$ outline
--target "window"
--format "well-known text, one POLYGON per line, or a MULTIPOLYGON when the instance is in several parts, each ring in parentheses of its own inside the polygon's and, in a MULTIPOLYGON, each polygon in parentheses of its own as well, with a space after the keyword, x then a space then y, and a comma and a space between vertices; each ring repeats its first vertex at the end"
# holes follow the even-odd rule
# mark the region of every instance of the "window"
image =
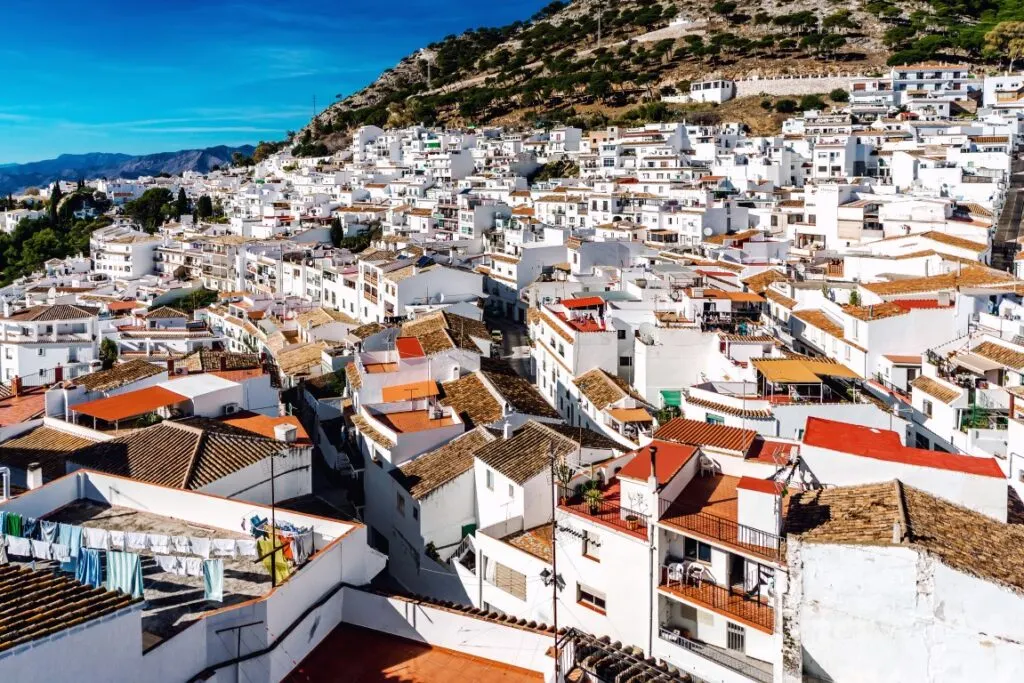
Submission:
POLYGON ((691 538, 686 538, 684 545, 684 556, 688 559, 695 559, 701 562, 711 562, 711 545, 701 542, 691 538))
POLYGON ((583 547, 582 552, 585 557, 596 561, 600 561, 600 540, 597 535, 587 531, 583 531, 583 547))
POLYGON ((405 513, 405 500, 401 493, 397 493, 397 510, 399 514, 404 517, 405 513))
POLYGON ((620 329, 618 330, 617 331, 617 338, 620 340, 625 340, 626 338, 626 330, 620 329))
POLYGON ((933 412, 933 405, 931 400, 925 399, 922 402, 922 410, 927 417, 931 419, 933 412))
POLYGON ((492 470, 488 469, 486 472, 486 489, 493 491, 494 489, 494 478, 492 470))
POLYGON ((514 488, 512 484, 508 484, 508 497, 510 498, 514 498, 514 488))
POLYGON ((745 628, 736 624, 731 622, 727 622, 727 649, 739 652, 744 652, 745 648, 745 628))
POLYGON ((41 348, 37 349, 37 355, 41 357, 44 356, 45 356, 45 350, 44 348, 41 348))
POLYGON ((724 425, 725 422, 724 417, 708 413, 707 412, 706 417, 706 423, 714 425, 724 425))
POLYGON ((414 520, 418 520, 419 518, 418 508, 413 506, 412 511, 412 515, 414 520))
POLYGON ((605 595, 601 592, 578 583, 577 588, 577 602, 582 605, 596 610, 602 613, 606 612, 606 602, 605 595))
POLYGON ((628 367, 632 365, 632 358, 628 356, 623 356, 619 358, 619 365, 624 367, 628 367))
POLYGON ((494 562, 494 585, 498 588, 521 600, 526 600, 526 577, 523 573, 516 571, 497 562, 494 562))

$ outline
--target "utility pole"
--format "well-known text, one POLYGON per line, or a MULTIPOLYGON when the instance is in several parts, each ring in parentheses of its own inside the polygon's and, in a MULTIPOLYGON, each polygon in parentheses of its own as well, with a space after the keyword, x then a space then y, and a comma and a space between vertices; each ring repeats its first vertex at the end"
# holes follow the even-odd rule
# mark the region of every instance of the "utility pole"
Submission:
POLYGON ((561 662, 559 650, 558 605, 558 591, 564 586, 564 582, 557 571, 557 532, 556 507, 557 493, 555 488, 559 486, 556 468, 557 459, 553 447, 549 442, 548 447, 552 480, 551 484, 552 540, 552 570, 549 574, 546 568, 540 573, 545 585, 551 585, 552 591, 552 602, 554 635, 555 683, 561 683, 561 662))

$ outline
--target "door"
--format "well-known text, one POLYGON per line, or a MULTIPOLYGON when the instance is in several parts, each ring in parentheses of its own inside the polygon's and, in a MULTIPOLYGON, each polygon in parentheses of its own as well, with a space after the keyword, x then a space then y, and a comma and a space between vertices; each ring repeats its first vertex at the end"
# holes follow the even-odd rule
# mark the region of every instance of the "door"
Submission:
POLYGON ((729 621, 727 624, 727 649, 743 654, 745 650, 745 628, 729 621))

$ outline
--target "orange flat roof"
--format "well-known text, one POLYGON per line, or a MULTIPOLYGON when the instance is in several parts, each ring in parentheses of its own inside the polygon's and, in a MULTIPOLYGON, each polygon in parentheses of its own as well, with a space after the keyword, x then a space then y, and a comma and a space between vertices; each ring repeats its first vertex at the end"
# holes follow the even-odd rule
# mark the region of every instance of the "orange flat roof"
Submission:
POLYGON ((247 411, 243 411, 229 417, 221 418, 221 421, 232 426, 272 439, 276 439, 274 428, 281 424, 288 424, 296 427, 296 439, 295 444, 299 446, 308 446, 312 443, 304 427, 296 416, 285 416, 273 417, 247 411))
POLYGON ((617 408, 609 410, 609 413, 613 418, 621 422, 653 422, 653 419, 647 411, 641 408, 617 408))
POLYGON ((457 423, 449 416, 435 419, 431 417, 429 410, 412 410, 385 414, 381 413, 373 416, 383 424, 398 434, 405 433, 414 433, 453 425, 457 423))
POLYGON ((399 337, 396 341, 396 347, 400 358, 420 358, 426 355, 420 342, 416 337, 399 337))
POLYGON ((439 394, 438 386, 436 381, 427 380, 416 382, 382 388, 382 396, 383 402, 392 402, 430 397, 435 396, 439 394))
POLYGON ((160 408, 189 400, 187 397, 159 386, 153 386, 147 388, 72 406, 71 411, 111 422, 145 414, 160 408))

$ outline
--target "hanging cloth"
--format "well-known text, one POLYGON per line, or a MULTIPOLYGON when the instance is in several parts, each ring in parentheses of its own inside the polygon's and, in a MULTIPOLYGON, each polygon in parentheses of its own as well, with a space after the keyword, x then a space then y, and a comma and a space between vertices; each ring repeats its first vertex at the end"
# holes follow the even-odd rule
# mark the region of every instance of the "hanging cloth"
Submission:
POLYGON ((77 563, 81 548, 82 534, 82 527, 61 523, 60 522, 58 530, 58 543, 68 547, 69 558, 66 562, 62 563, 61 569, 66 572, 77 573, 77 563))
POLYGON ((0 566, 6 565, 9 561, 7 553, 6 544, 6 537, 0 534, 0 566))
POLYGON ((22 518, 22 536, 31 540, 39 540, 37 535, 39 528, 39 524, 37 518, 27 517, 22 518))
POLYGON ((128 551, 146 550, 148 546, 147 535, 144 533, 126 532, 126 547, 128 551))
POLYGON ((156 554, 166 554, 170 552, 170 538, 168 535, 156 534, 148 534, 147 538, 149 549, 156 554))
POLYGON ((139 554, 117 551, 107 551, 107 577, 106 586, 108 590, 118 590, 135 598, 143 598, 143 582, 141 560, 139 554))
POLYGON ((223 601, 223 590, 224 572, 223 559, 216 559, 204 560, 202 567, 204 587, 204 598, 207 600, 221 602, 223 601))
POLYGON ((236 554, 236 545, 234 539, 213 539, 211 544, 214 557, 221 557, 234 558, 236 554))
POLYGON ((57 534, 59 525, 55 522, 44 520, 40 520, 40 540, 46 541, 52 543, 58 542, 57 534))
POLYGON ((195 557, 187 557, 183 559, 183 570, 185 575, 197 577, 202 575, 202 559, 195 557))
POLYGON ((182 559, 176 556, 165 555, 155 556, 157 564, 162 572, 180 575, 184 574, 184 568, 182 559))
POLYGON ((57 543, 51 544, 52 559, 63 564, 69 562, 71 559, 68 546, 57 543))
POLYGON ((121 530, 109 530, 109 549, 122 551, 125 550, 126 532, 121 530))
POLYGON ((5 527, 3 531, 6 535, 11 536, 22 537, 22 519, 21 514, 10 512, 6 514, 5 527))
POLYGON ((102 575, 101 560, 99 551, 95 549, 81 548, 79 552, 78 561, 76 571, 76 579, 81 583, 97 588, 101 586, 102 582, 102 575))
POLYGON ((282 551, 285 559, 294 561, 295 557, 292 546, 292 538, 283 534, 275 534, 279 546, 282 546, 282 551))
POLYGON ((171 546, 174 553, 184 555, 191 554, 191 545, 187 536, 171 536, 171 546))
POLYGON ((258 539, 257 543, 259 555, 264 565, 272 577, 276 577, 276 581, 280 582, 286 579, 290 572, 290 567, 281 550, 274 551, 274 541, 269 538, 258 539))
POLYGON ((27 558, 32 556, 32 546, 30 540, 17 536, 7 536, 8 551, 10 555, 27 558))
POLYGON ((189 537, 191 552, 201 558, 206 559, 210 558, 211 545, 211 541, 209 538, 189 537))
POLYGON ((262 528, 267 521, 266 519, 261 519, 257 514, 250 519, 251 527, 251 534, 257 539, 267 538, 267 533, 262 528))
POLYGON ((258 558, 257 545, 257 541, 254 539, 243 539, 239 540, 236 540, 236 544, 239 557, 244 558, 254 559, 258 558))
POLYGON ((84 541, 84 545, 88 548, 104 550, 109 550, 109 533, 106 529, 87 527, 83 528, 84 541))
POLYGON ((31 540, 30 542, 32 546, 32 557, 35 559, 44 560, 48 560, 52 559, 51 543, 47 541, 37 540, 31 540))

